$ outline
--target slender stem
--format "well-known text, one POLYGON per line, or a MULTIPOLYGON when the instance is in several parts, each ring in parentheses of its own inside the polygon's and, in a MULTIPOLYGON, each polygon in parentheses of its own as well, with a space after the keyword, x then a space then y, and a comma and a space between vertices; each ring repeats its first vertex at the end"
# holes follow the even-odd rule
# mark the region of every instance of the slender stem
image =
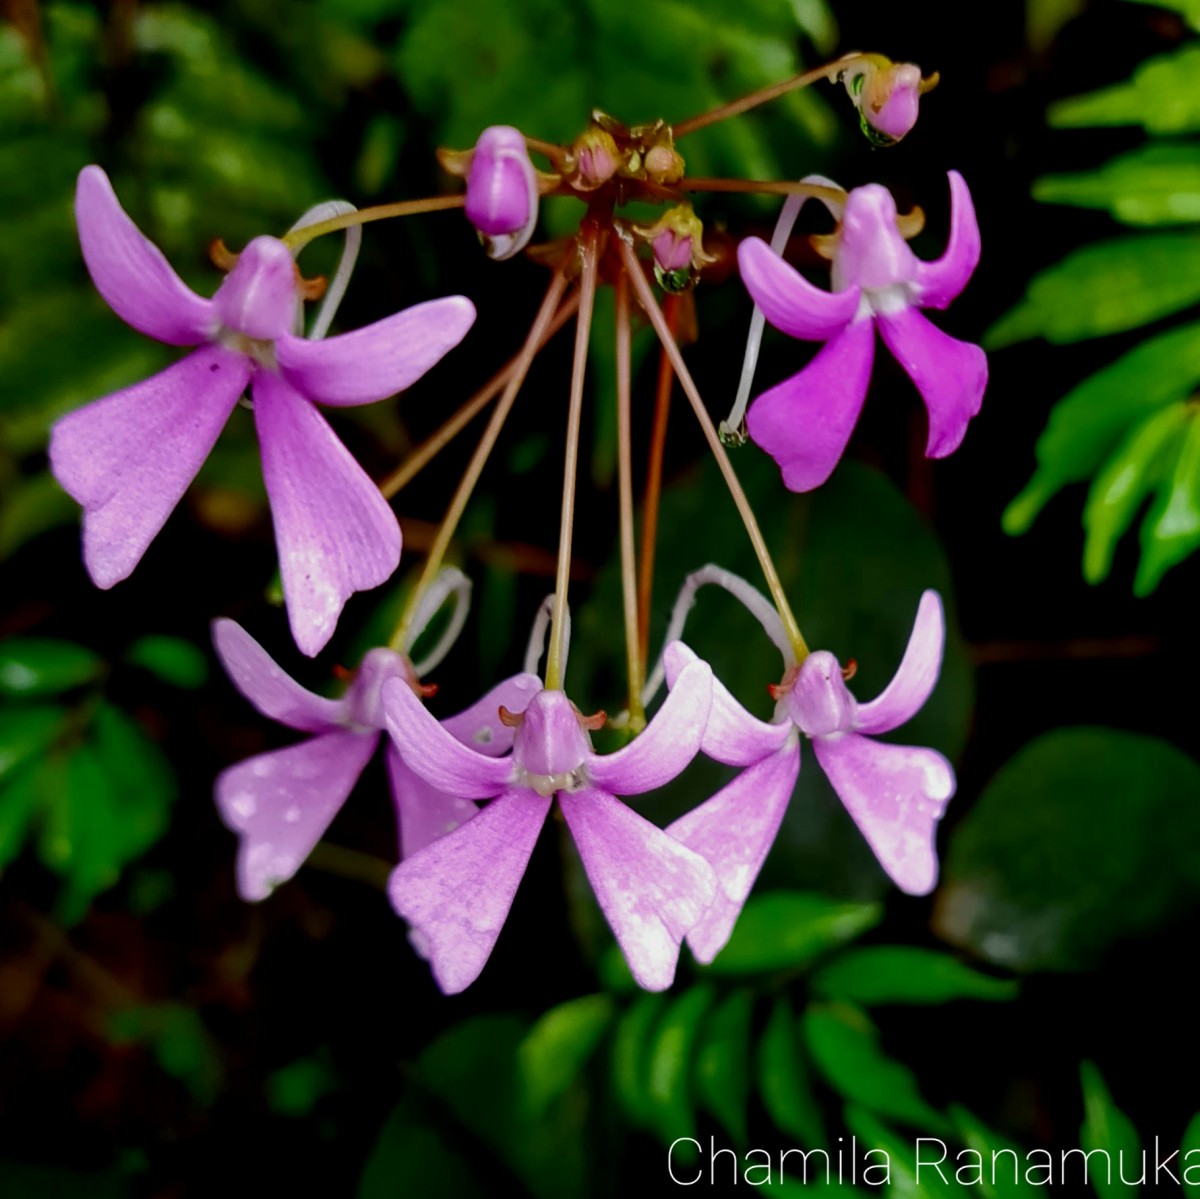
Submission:
MULTIPOLYGON (((661 494, 662 468, 674 375, 665 348, 661 348, 643 506, 642 535, 638 582, 638 618, 640 658, 644 662, 648 660, 650 623, 659 504, 661 494)), ((664 319, 673 341, 681 300, 679 296, 668 295, 663 304, 664 319)))
POLYGON ((453 194, 376 206, 330 218, 285 234, 282 240, 296 252, 318 237, 353 226, 376 221, 463 207, 465 203, 465 194, 453 194))
POLYGON ((635 734, 645 727, 645 715, 642 697, 645 669, 639 638, 637 583, 637 567, 635 559, 634 518, 632 476, 631 395, 631 337, 628 280, 622 272, 615 284, 618 463, 620 526, 620 549, 629 699, 629 725, 635 734))
POLYGON ((437 576, 444 556, 468 501, 545 335, 554 313, 558 308, 567 284, 566 271, 569 259, 565 259, 556 270, 517 359, 517 363, 453 497, 431 548, 421 575, 406 605, 400 621, 389 643, 390 648, 399 650, 404 645, 409 627, 419 607, 423 594, 437 576))
POLYGON ((574 503, 587 353, 597 280, 599 226, 589 222, 584 229, 581 250, 580 306, 577 321, 568 415, 559 544, 553 614, 545 676, 546 690, 560 690, 562 686, 565 632, 567 619, 567 600, 572 542, 574 503))
POLYGON ((619 248, 639 301, 650 319, 699 422, 741 516, 798 663, 806 659, 809 650, 789 605, 780 580, 753 512, 701 397, 648 283, 643 275, 634 249, 626 240, 620 239, 619 248))
POLYGON ((684 177, 677 186, 680 190, 731 193, 771 194, 820 199, 833 204, 844 204, 847 192, 835 186, 826 186, 800 181, 764 181, 699 177, 684 177))
POLYGON ((791 91, 803 88, 821 79, 836 80, 837 75, 863 56, 856 51, 825 65, 756 91, 737 100, 673 125, 674 137, 676 141, 684 135, 737 115, 777 98, 791 91))
POLYGON ((548 159, 557 167, 563 162, 567 155, 566 148, 558 144, 531 137, 526 134, 525 139, 527 148, 532 152, 539 153, 548 159))
MULTIPOLYGON (((380 483, 380 490, 385 498, 391 499, 411 481, 502 389, 508 383, 520 360, 519 354, 507 362, 495 376, 380 483)), ((573 294, 558 309, 536 348, 540 350, 574 315, 579 305, 579 295, 573 294)))

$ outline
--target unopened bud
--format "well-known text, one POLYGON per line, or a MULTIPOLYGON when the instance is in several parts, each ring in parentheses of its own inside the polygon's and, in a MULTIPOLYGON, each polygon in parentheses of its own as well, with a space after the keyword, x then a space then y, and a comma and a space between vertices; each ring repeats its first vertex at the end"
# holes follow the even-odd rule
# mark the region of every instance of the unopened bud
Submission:
POLYGON ((919 97, 937 85, 938 73, 923 79, 919 67, 910 63, 895 64, 882 56, 866 56, 843 73, 842 79, 853 102, 858 111, 863 132, 873 144, 880 146, 892 145, 902 139, 914 126, 918 117, 919 97))
POLYGON ((537 218, 539 189, 536 174, 530 159, 524 136, 518 129, 508 126, 494 126, 485 129, 470 154, 444 154, 440 156, 445 167, 453 172, 466 175, 465 215, 478 232, 490 256, 496 259, 506 259, 518 253, 530 241, 537 218))
POLYGON ((575 174, 570 181, 579 190, 589 191, 599 187, 610 180, 618 170, 620 155, 615 139, 608 131, 593 126, 580 135, 572 147, 572 154, 575 164, 575 174))
POLYGON ((687 290, 695 284, 701 267, 714 259, 703 251, 703 225, 687 203, 670 208, 653 226, 636 229, 637 234, 650 244, 653 253, 655 276, 662 289, 671 294, 677 294, 687 290))

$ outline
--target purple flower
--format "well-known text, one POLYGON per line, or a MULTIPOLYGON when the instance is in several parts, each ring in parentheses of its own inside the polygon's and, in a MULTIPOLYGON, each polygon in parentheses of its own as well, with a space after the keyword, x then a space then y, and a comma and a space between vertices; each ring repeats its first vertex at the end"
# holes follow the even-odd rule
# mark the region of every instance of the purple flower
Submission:
MULTIPOLYGON (((713 797, 669 826, 667 832, 708 860, 716 872, 720 889, 711 909, 686 938, 698 961, 710 962, 727 941, 778 830, 799 773, 801 732, 810 738, 818 761, 885 871, 902 890, 917 895, 931 891, 936 881, 935 828, 956 786, 952 767, 940 753, 926 748, 895 745, 873 739, 905 723, 920 709, 935 685, 940 669, 944 637, 943 608, 936 591, 923 593, 908 646, 894 678, 876 699, 860 705, 848 690, 838 661, 829 651, 814 652, 789 670, 780 688, 774 722, 762 722, 746 712, 720 683, 714 679, 712 705, 701 749, 719 762, 747 768, 713 797)), ((675 642, 664 655, 668 683, 700 661, 682 642, 675 642)))
MULTIPOLYGON (((417 701, 418 677, 408 657, 384 647, 368 651, 345 694, 335 701, 311 693, 289 678, 254 639, 231 619, 215 620, 212 632, 217 653, 236 688, 265 716, 311 736, 293 746, 254 756, 220 773, 214 792, 223 820, 240 838, 237 869, 238 891, 245 900, 260 900, 295 873, 334 819, 376 749, 384 722, 380 696, 384 685, 393 679, 417 701)), ((387 766, 398 819, 401 858, 414 853, 476 815, 474 803, 437 790, 407 767, 394 746, 388 743, 387 766)), ((536 675, 520 674, 505 680, 471 707, 436 726, 461 744, 477 746, 484 754, 504 754, 512 747, 512 732, 496 717, 500 705, 520 707, 542 686, 536 675)))
POLYGON ((900 140, 914 127, 918 116, 919 97, 938 85, 938 73, 924 80, 919 67, 910 63, 894 63, 878 55, 864 55, 855 66, 845 71, 842 78, 853 103, 859 112, 863 131, 875 145, 891 145, 900 140))
POLYGON ((383 699, 387 727, 408 766, 434 788, 466 800, 493 800, 473 820, 401 863, 392 874, 389 891, 395 910, 414 926, 441 989, 448 994, 462 991, 479 975, 491 953, 555 795, 601 907, 639 984, 649 990, 665 990, 673 978, 682 937, 701 919, 717 891, 712 870, 702 858, 618 801, 617 795, 639 794, 665 784, 684 769, 699 749, 709 707, 712 681, 709 666, 697 661, 679 670, 673 691, 645 730, 625 748, 606 756, 593 752, 585 721, 562 690, 539 690, 520 711, 500 714, 515 728, 511 758, 488 758, 465 747, 436 722, 408 687, 388 682, 383 699))
POLYGON ((518 129, 508 126, 493 126, 484 130, 471 153, 466 182, 465 214, 482 238, 491 258, 502 260, 514 256, 528 244, 537 222, 539 192, 537 175, 530 159, 524 135, 518 129))
POLYGON ((300 280, 289 248, 277 238, 259 237, 250 242, 210 301, 193 294, 122 209, 103 170, 89 165, 79 175, 75 207, 82 252, 95 285, 111 308, 132 327, 170 345, 200 347, 158 375, 70 413, 53 428, 49 457, 56 479, 84 508, 84 560, 96 586, 110 587, 130 574, 196 474, 245 388, 251 384, 266 487, 270 499, 283 585, 293 635, 302 651, 312 656, 325 645, 348 596, 386 581, 398 566, 402 538, 394 513, 313 404, 349 406, 375 402, 409 386, 461 340, 474 320, 474 307, 462 296, 424 303, 357 331, 316 342, 292 334, 301 313, 300 280))
POLYGON ((961 291, 979 262, 980 236, 969 192, 959 173, 950 171, 952 211, 949 245, 942 257, 929 263, 916 258, 898 229, 895 201, 883 186, 869 185, 849 192, 834 241, 831 293, 813 286, 758 238, 745 239, 738 248, 739 266, 745 286, 770 323, 792 337, 827 342, 804 370, 757 397, 746 416, 749 435, 779 463, 786 486, 795 491, 813 490, 827 479, 844 451, 864 401, 874 356, 874 327, 921 392, 930 417, 926 456, 938 458, 951 454, 962 441, 968 422, 979 410, 987 379, 987 360, 980 347, 954 339, 936 328, 917 309, 922 307, 945 308, 961 291))

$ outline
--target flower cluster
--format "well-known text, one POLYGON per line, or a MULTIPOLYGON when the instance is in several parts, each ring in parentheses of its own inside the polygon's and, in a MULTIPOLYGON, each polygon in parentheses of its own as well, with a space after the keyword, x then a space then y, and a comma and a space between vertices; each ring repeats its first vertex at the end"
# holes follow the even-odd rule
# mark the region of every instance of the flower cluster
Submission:
POLYGON ((227 767, 215 784, 218 811, 240 840, 236 878, 243 898, 259 901, 294 874, 325 833, 383 739, 400 843, 387 894, 444 992, 462 991, 485 968, 549 812, 557 805, 601 908, 639 984, 654 991, 670 986, 684 940, 700 962, 710 962, 726 942, 777 833, 799 772, 804 738, 883 868, 904 892, 926 894, 936 883, 935 826, 955 788, 952 767, 937 751, 876 740, 919 710, 937 681, 945 633, 940 598, 926 591, 898 673, 879 697, 859 704, 835 655, 808 648, 725 446, 741 429, 777 460, 792 491, 819 486, 844 454, 869 385, 876 328, 926 400, 931 458, 953 452, 979 408, 988 372, 982 350, 941 333, 918 309, 943 308, 964 288, 979 259, 980 235, 964 179, 950 171, 951 235, 942 258, 922 262, 906 244, 921 226, 920 211, 900 217, 890 192, 873 183, 847 192, 820 176, 783 186, 689 176, 679 142, 708 125, 818 78, 843 83, 872 142, 889 145, 913 129, 920 95, 935 84, 914 66, 858 53, 689 121, 628 126, 600 111, 569 146, 541 142, 508 125, 486 129, 471 150, 441 152, 443 166, 466 182, 464 192, 359 212, 342 200, 310 210, 284 237, 257 236, 236 255, 215 242, 213 260, 227 275, 209 300, 193 293, 123 211, 103 170, 89 165, 79 175, 75 210, 84 260, 101 296, 134 329, 190 352, 172 367, 65 416, 53 429, 49 456, 55 477, 83 507, 83 559, 94 583, 107 589, 130 574, 177 504, 244 393, 249 389, 292 637, 309 657, 326 647, 349 595, 388 582, 400 564, 401 530, 388 502, 484 406, 499 396, 388 643, 365 654, 340 698, 322 697, 295 683, 237 623, 221 618, 213 624, 214 647, 235 686, 263 715, 304 735, 304 740, 227 767), (381 485, 374 484, 337 438, 319 408, 372 404, 406 389, 465 338, 476 312, 463 295, 431 300, 352 332, 326 338, 366 221, 460 207, 494 260, 525 252, 552 269, 544 300, 516 357, 381 485), (454 716, 439 719, 426 707, 434 671, 465 624, 470 581, 444 561, 472 492, 537 352, 573 316, 575 333, 555 592, 539 610, 523 668, 454 716), (624 746, 598 754, 591 740, 606 714, 583 715, 566 693, 572 534, 585 371, 596 291, 602 283, 615 287, 621 557, 628 684, 624 746), (647 661, 654 540, 670 377, 677 378, 720 468, 762 568, 771 598, 714 565, 693 574, 677 601, 664 651, 647 661), (721 259, 692 203, 697 192, 782 190, 789 196, 773 243, 746 238, 736 262, 755 308, 740 397, 720 437, 678 347, 679 304, 721 259), (749 607, 784 658, 770 721, 747 713, 681 637, 697 587, 717 582, 749 607), (636 554, 630 421, 632 308, 636 302, 661 344, 660 391, 644 499, 642 554, 636 554), (675 780, 700 752, 740 773, 665 829, 621 802, 675 780), (827 205, 837 228, 813 242, 831 263, 831 291, 812 285, 782 257, 798 209, 812 197, 827 205), (793 337, 826 343, 806 367, 747 405, 764 321, 793 337), (332 284, 302 276, 296 257, 312 238, 344 229, 348 248, 332 284), (542 199, 569 196, 587 208, 575 237, 533 245, 542 199), (414 647, 441 618, 448 600, 454 604, 436 647, 414 661, 414 647), (634 201, 662 206, 658 220, 636 224, 623 210, 634 201), (305 337, 304 303, 326 298, 305 337))

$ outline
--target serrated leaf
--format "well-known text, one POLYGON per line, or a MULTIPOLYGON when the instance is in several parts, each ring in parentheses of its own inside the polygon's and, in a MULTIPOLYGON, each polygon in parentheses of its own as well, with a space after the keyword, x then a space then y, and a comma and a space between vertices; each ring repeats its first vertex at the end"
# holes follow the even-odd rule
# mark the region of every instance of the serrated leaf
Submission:
MULTIPOLYGON (((1083 575, 1090 584, 1099 582, 1108 576, 1117 543, 1136 515, 1146 497, 1160 484, 1165 473, 1178 462, 1183 431, 1190 412, 1189 404, 1179 402, 1157 412, 1135 427, 1096 477, 1089 493, 1082 517, 1086 534, 1083 561, 1083 575)), ((1144 532, 1150 525, 1149 518, 1143 526, 1144 532)))
POLYGON ((1090 1168, 1090 1158, 1086 1158, 1088 1179, 1100 1199, 1122 1199, 1139 1193, 1140 1185, 1123 1181, 1122 1161, 1129 1164, 1128 1174, 1134 1173, 1137 1164, 1142 1164, 1141 1139, 1134 1125, 1116 1106, 1099 1070, 1093 1063, 1086 1061, 1081 1064, 1081 1072, 1085 1117, 1080 1133, 1080 1144, 1085 1152, 1102 1151, 1106 1167, 1090 1168))
POLYGON ((1012 980, 995 978, 973 969, 948 954, 934 950, 904 946, 875 946, 849 951, 822 968, 811 981, 811 989, 817 994, 869 1007, 876 1004, 942 1004, 956 999, 1005 1000, 1015 997, 1018 985, 1012 980))
POLYGON ((90 649, 72 642, 40 638, 12 638, 0 644, 0 694, 22 697, 39 697, 55 695, 95 680, 105 669, 105 662, 90 649))
POLYGON ((681 1138, 695 1138, 695 1103, 692 1091, 691 1071, 702 1025, 713 1003, 715 992, 710 984, 702 984, 690 988, 672 1002, 655 1027, 648 1048, 647 1095, 654 1109, 654 1124, 660 1136, 667 1145, 681 1138))
POLYGON ((1200 411, 1194 403, 1186 407, 1186 421, 1173 470, 1160 486, 1157 499, 1144 521, 1141 531, 1142 554, 1133 589, 1136 596, 1146 596, 1154 590, 1166 571, 1193 553, 1200 545, 1200 411))
POLYGON ((1054 344, 1066 344, 1132 329, 1175 313, 1200 301, 1200 239, 1189 233, 1157 233, 1115 239, 1083 247, 1033 277, 1022 300, 988 329, 983 339, 986 349, 995 350, 1039 335, 1054 344))
POLYGON ((751 1027, 755 998, 753 991, 741 989, 734 992, 721 1002, 707 1022, 696 1057, 694 1080, 697 1098, 703 1108, 713 1115, 736 1146, 744 1147, 748 1140, 746 1113, 750 1091, 749 1063, 751 1027))
POLYGON ((1018 1146, 986 1126, 965 1108, 953 1104, 948 1111, 958 1133, 968 1149, 977 1154, 984 1167, 977 1186, 984 1199, 1033 1199, 1044 1191, 1042 1185, 1026 1178, 1024 1153, 1018 1146))
POLYGON ((1192 324, 1152 337, 1078 385, 1056 404, 1036 446, 1038 468, 1028 485, 1004 512, 1004 529, 1012 535, 1026 531, 1046 502, 1064 486, 1090 478, 1133 427, 1166 406, 1186 398, 1200 379, 1200 325, 1192 324))
MULTIPOLYGON (((902 1137, 865 1108, 850 1102, 845 1109, 846 1124, 861 1143, 860 1150, 869 1161, 865 1164, 878 1166, 883 1163, 880 1153, 886 1156, 890 1179, 888 1199, 960 1199, 970 1193, 954 1179, 948 1146, 930 1137, 930 1143, 922 1145, 912 1138, 902 1137), (946 1161, 941 1161, 944 1150, 946 1161)), ((872 1176, 862 1171, 863 1182, 881 1182, 881 1174, 878 1170, 872 1176)))
POLYGON ((821 1109, 814 1092, 802 1048, 796 1036, 796 1020, 791 1003, 786 996, 779 996, 775 1001, 758 1046, 756 1067, 758 1084, 764 1106, 779 1129, 809 1148, 825 1148, 828 1144, 821 1109))
POLYGON ((1049 124, 1059 128, 1096 126, 1100 127, 1142 125, 1149 133, 1168 134, 1190 133, 1200 129, 1200 98, 1193 84, 1200 67, 1200 45, 1188 44, 1175 51, 1146 60, 1137 67, 1129 81, 1057 102, 1049 107, 1047 117, 1049 124))
POLYGON ((1158 925, 1168 914, 1184 911, 1200 898, 1200 765, 1163 739, 1109 728, 1082 726, 1055 730, 1022 747, 994 776, 951 836, 934 916, 934 927, 943 938, 1000 965, 1022 970, 1087 968, 1110 946, 1158 925))
POLYGON ((192 690, 200 688, 206 681, 208 672, 206 655, 197 646, 180 638, 172 636, 151 634, 139 638, 126 651, 125 660, 154 674, 163 681, 181 689, 192 690))
POLYGON ((807 966, 831 948, 851 941, 878 923, 882 916, 882 905, 875 903, 859 903, 839 901, 814 893, 778 891, 752 897, 743 910, 729 942, 708 968, 712 973, 732 976, 784 969, 797 969, 807 966))
POLYGON ((654 1027, 667 1001, 664 993, 641 993, 623 1013, 616 1026, 611 1051, 611 1063, 613 1090, 617 1103, 630 1123, 639 1128, 650 1129, 654 1128, 655 1106, 649 1095, 649 1068, 650 1042, 654 1027))
POLYGON ((923 1131, 941 1132, 949 1128, 945 1117, 923 1100, 913 1071, 883 1052, 876 1029, 863 1012, 842 1003, 835 1006, 814 1003, 807 1008, 802 1019, 806 1042, 815 1062, 829 1083, 846 1099, 923 1131))
POLYGON ((611 996, 599 994, 580 997, 552 1008, 538 1019, 517 1049, 518 1082, 526 1111, 533 1119, 540 1118, 579 1075, 596 1049, 612 1021, 615 1008, 611 996))

